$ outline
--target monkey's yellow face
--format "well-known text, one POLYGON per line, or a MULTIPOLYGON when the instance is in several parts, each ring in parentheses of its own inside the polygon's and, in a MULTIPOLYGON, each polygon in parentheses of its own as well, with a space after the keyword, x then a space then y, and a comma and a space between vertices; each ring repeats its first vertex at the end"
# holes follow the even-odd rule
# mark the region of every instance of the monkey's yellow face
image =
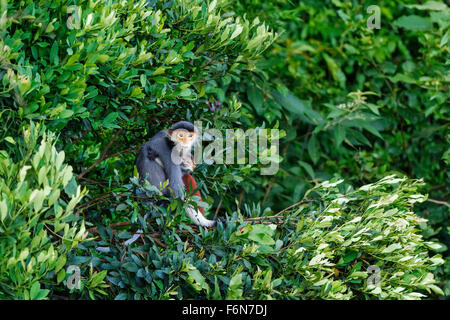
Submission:
POLYGON ((196 132, 191 132, 184 129, 177 129, 175 130, 174 130, 169 133, 171 137, 172 141, 173 141, 180 145, 184 148, 188 148, 191 147, 194 142, 196 138, 196 132))

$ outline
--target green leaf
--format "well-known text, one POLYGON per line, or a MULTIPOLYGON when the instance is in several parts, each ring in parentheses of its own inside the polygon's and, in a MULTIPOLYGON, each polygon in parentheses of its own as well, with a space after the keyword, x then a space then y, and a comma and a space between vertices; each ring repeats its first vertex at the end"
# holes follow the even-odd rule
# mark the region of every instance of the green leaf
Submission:
POLYGON ((78 187, 75 176, 74 178, 73 176, 72 178, 65 187, 64 190, 66 194, 70 197, 71 197, 75 196, 77 192, 77 187, 78 187))
POLYGON ((35 281, 31 287, 30 292, 30 299, 32 300, 36 300, 38 298, 40 291, 40 284, 37 280, 36 283, 35 281))
POLYGON ((62 282, 65 279, 66 273, 64 269, 61 269, 57 274, 57 282, 58 284, 62 282))
POLYGON ((4 199, 0 201, 0 221, 4 221, 6 217, 8 212, 8 208, 7 204, 6 199, 4 199))
POLYGON ((139 268, 138 267, 135 263, 131 262, 127 262, 129 263, 125 263, 121 266, 124 268, 128 271, 131 272, 135 273, 137 272, 139 268))
POLYGON ((403 16, 394 22, 394 25, 403 28, 407 30, 416 31, 422 31, 431 30, 433 26, 431 22, 426 18, 421 17, 416 15, 411 15, 407 16, 403 16))
POLYGON ((15 145, 16 143, 12 137, 8 136, 5 138, 6 141, 10 143, 15 145))
POLYGON ((127 298, 127 294, 123 292, 119 293, 114 299, 115 300, 126 300, 127 298))
POLYGON ((338 72, 339 68, 337 64, 334 59, 331 58, 328 54, 324 53, 323 56, 325 60, 329 70, 332 76, 335 81, 338 81, 338 72))
POLYGON ((433 284, 429 284, 431 285, 428 285, 428 288, 432 289, 436 294, 444 296, 445 295, 441 288, 440 288, 437 286, 433 284))
POLYGON ((272 238, 274 231, 273 227, 269 225, 259 224, 255 224, 257 225, 253 225, 248 235, 248 239, 252 240, 262 245, 266 245, 270 246, 275 244, 275 240, 272 238))
POLYGON ((421 10, 429 10, 442 11, 447 10, 448 7, 447 6, 445 3, 436 1, 427 1, 426 3, 422 4, 404 5, 409 8, 413 8, 421 10))
POLYGON ((182 92, 181 90, 180 96, 183 97, 187 97, 192 95, 192 90, 188 88, 184 89, 182 92))
POLYGON ((308 152, 314 164, 316 164, 320 158, 320 146, 316 136, 314 135, 309 139, 307 147, 308 151, 308 152))
POLYGON ((402 247, 399 243, 395 243, 393 244, 392 244, 387 247, 383 250, 381 251, 384 253, 390 253, 398 249, 401 249, 402 247))
POLYGON ((221 300, 222 298, 220 292, 220 290, 217 278, 218 277, 214 276, 214 290, 213 294, 212 299, 217 300, 221 300))
POLYGON ((291 93, 286 93, 288 94, 283 95, 277 91, 273 91, 272 94, 274 98, 282 107, 296 115, 300 116, 302 120, 308 123, 313 124, 317 124, 323 120, 323 117, 317 112, 311 108, 302 100, 301 100, 291 93))
POLYGON ((59 255, 61 256, 57 259, 55 267, 55 271, 56 273, 63 268, 66 263, 66 257, 63 255, 59 255))
POLYGON ((263 112, 263 107, 262 109, 263 103, 263 97, 261 92, 256 86, 250 85, 247 90, 247 96, 249 100, 252 104, 258 114, 262 114, 263 112))
POLYGON ((111 112, 104 118, 101 125, 106 128, 118 128, 117 124, 115 122, 118 116, 118 112, 111 112))
POLYGON ((343 126, 339 125, 338 125, 333 128, 333 131, 335 140, 335 144, 338 148, 341 145, 345 138, 346 134, 345 128, 343 126))
POLYGON ((58 49, 58 42, 56 41, 54 41, 50 51, 50 63, 51 61, 54 65, 58 65, 59 64, 58 49))
POLYGON ((195 269, 190 270, 187 272, 190 278, 191 278, 191 282, 198 291, 201 289, 202 289, 206 290, 207 294, 208 295, 209 295, 210 289, 209 285, 207 284, 205 279, 198 269, 195 268, 195 269), (193 279, 193 283, 192 281, 193 279))
POLYGON ((103 281, 107 274, 107 270, 104 270, 96 274, 92 277, 91 282, 92 287, 95 287, 99 285, 103 281))
POLYGON ((229 300, 239 300, 244 298, 242 296, 243 292, 243 288, 242 290, 243 284, 243 273, 238 273, 230 279, 230 281, 227 292, 227 296, 226 299, 229 300))
POLYGON ((314 179, 315 175, 314 176, 314 171, 311 165, 305 162, 301 161, 297 162, 302 166, 312 179, 314 179))

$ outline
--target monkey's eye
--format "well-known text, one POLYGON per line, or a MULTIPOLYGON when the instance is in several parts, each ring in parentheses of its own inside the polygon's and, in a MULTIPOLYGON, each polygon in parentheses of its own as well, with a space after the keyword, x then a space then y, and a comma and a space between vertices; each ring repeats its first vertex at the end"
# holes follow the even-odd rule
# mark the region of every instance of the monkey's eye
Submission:
POLYGON ((191 138, 193 137, 193 134, 188 134, 188 137, 191 138))
POLYGON ((178 133, 178 136, 181 138, 184 136, 183 133, 178 133))

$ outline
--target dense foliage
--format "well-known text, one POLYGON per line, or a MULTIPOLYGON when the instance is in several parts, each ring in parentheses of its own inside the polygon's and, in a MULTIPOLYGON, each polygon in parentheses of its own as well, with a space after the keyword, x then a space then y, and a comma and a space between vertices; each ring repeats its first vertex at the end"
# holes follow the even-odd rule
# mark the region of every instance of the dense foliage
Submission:
POLYGON ((23 136, 17 139, 9 138, 7 142, 17 146, 17 154, 12 155, 0 150, 0 188, 1 192, 0 209, 0 298, 37 299, 45 299, 50 290, 41 288, 42 285, 55 285, 66 277, 64 266, 67 259, 66 254, 87 236, 83 221, 78 222, 72 211, 86 193, 76 184, 71 167, 64 163, 64 151, 57 152, 54 143, 54 133, 47 134, 38 126, 33 125, 23 131, 23 136))
POLYGON ((368 29, 367 3, 355 1, 264 1, 256 0, 224 1, 176 0, 38 1, 5 1, 0 22, 0 257, 0 298, 59 298, 160 299, 179 298, 409 299, 450 295, 449 260, 433 250, 447 255, 448 230, 449 142, 448 74, 450 10, 443 2, 431 1, 426 3, 381 1, 381 29, 368 29), (209 231, 189 225, 180 199, 173 200, 167 209, 150 204, 145 200, 162 198, 153 188, 138 186, 133 167, 135 155, 140 146, 159 130, 178 120, 201 121, 204 128, 282 128, 280 172, 273 176, 261 176, 259 165, 199 164, 194 173, 210 215, 227 217, 227 224, 209 231), (67 290, 69 274, 64 271, 72 264, 81 267, 82 289, 67 290), (381 285, 374 288, 366 285, 369 265, 381 268, 381 285), (138 229, 143 234, 126 243, 138 229))
MULTIPOLYGON (((263 177, 246 185, 245 190, 264 206, 281 209, 286 202, 297 202, 318 181, 337 176, 357 185, 368 183, 392 173, 424 179, 426 186, 423 192, 429 192, 431 200, 417 206, 416 212, 429 220, 430 224, 423 232, 427 237, 441 242, 440 252, 448 252, 450 226, 448 217, 450 144, 449 123, 449 40, 450 10, 444 2, 430 1, 420 4, 415 1, 377 1, 381 12, 379 29, 369 29, 367 23, 373 13, 366 10, 372 3, 364 1, 302 1, 298 4, 288 1, 243 0, 238 11, 259 17, 280 34, 276 42, 257 65, 260 72, 252 74, 251 80, 242 80, 236 88, 240 91, 244 109, 257 114, 256 122, 265 121, 270 124, 277 122, 281 128, 290 128, 286 137, 280 141, 283 158, 281 173, 271 179, 263 177)), ((445 279, 446 293, 450 295, 449 259, 446 266, 438 271, 445 279)))
MULTIPOLYGON (((82 245, 77 256, 72 256, 69 262, 86 266, 90 264, 108 272, 107 279, 111 286, 109 291, 115 299, 169 299, 173 298, 220 299, 300 299, 322 298, 329 299, 372 298, 379 297, 383 299, 417 299, 431 292, 442 294, 442 290, 436 286, 432 271, 443 262, 439 255, 429 257, 427 248, 437 245, 431 242, 425 242, 418 233, 417 224, 426 221, 408 210, 414 203, 425 201, 424 196, 416 193, 421 182, 389 176, 373 184, 354 189, 341 185, 342 181, 325 182, 310 190, 307 200, 288 210, 271 215, 260 215, 258 211, 247 210, 235 212, 229 219, 225 228, 221 223, 216 230, 199 230, 190 226, 180 212, 175 211, 169 214, 151 208, 151 223, 140 218, 138 224, 143 232, 137 243, 127 245, 125 240, 131 237, 130 231, 115 232, 111 229, 99 228, 100 240, 82 245), (367 285, 367 269, 373 263, 382 269, 380 287, 367 285)), ((89 293, 94 296, 96 289, 92 288, 89 293)))

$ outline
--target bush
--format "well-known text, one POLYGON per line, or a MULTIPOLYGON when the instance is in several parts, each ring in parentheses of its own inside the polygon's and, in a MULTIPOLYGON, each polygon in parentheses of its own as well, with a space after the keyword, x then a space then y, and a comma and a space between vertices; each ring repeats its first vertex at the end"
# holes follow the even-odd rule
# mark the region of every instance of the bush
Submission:
MULTIPOLYGON (((289 202, 296 203, 318 182, 336 177, 343 178, 357 186, 366 184, 390 174, 398 174, 424 179, 426 186, 423 190, 432 199, 416 207, 416 213, 430 220, 429 227, 422 232, 427 238, 441 243, 441 250, 448 259, 449 228, 448 207, 450 174, 448 169, 450 137, 448 129, 449 112, 448 103, 450 97, 448 72, 450 8, 442 1, 382 1, 376 3, 380 11, 380 29, 371 29, 366 25, 371 14, 367 10, 371 4, 364 1, 302 1, 298 3, 278 1, 240 0, 234 7, 237 13, 246 13, 265 22, 280 35, 257 64, 256 73, 248 74, 235 86, 230 86, 229 91, 238 90, 243 111, 258 115, 248 125, 264 122, 279 124, 280 128, 289 128, 286 138, 279 141, 283 157, 280 173, 275 177, 256 177, 243 186, 250 201, 261 202, 262 206, 280 210, 289 202)), ((449 260, 445 269, 436 270, 450 296, 449 260)))
POLYGON ((139 114, 158 108, 172 109, 175 102, 188 101, 198 105, 206 100, 195 101, 206 96, 205 82, 225 76, 226 72, 251 63, 271 42, 274 36, 257 19, 251 23, 247 20, 231 16, 222 17, 220 13, 224 1, 212 1, 208 6, 202 1, 174 1, 163 5, 154 1, 112 1, 102 2, 78 1, 75 12, 62 1, 38 5, 33 1, 8 2, 8 18, 4 20, 1 60, 3 65, 1 101, 3 105, 17 108, 16 117, 47 120, 51 129, 62 129, 72 120, 73 127, 78 123, 72 119, 88 119, 91 127, 86 128, 95 130, 117 128, 120 120, 129 120, 130 111, 139 107, 139 114), (218 61, 231 67, 206 67, 218 61), (67 27, 68 13, 72 13, 72 27, 67 27))
MULTIPOLYGON (((60 133, 57 147, 65 151, 79 182, 86 185, 92 196, 111 192, 127 182, 133 171, 134 154, 144 142, 163 127, 179 120, 203 120, 204 127, 229 128, 240 121, 240 102, 231 95, 225 95, 222 87, 247 70, 252 69, 259 55, 272 43, 274 36, 258 19, 250 20, 235 16, 224 8, 229 1, 172 1, 165 3, 154 1, 110 1, 104 2, 76 1, 78 10, 73 13, 73 23, 77 28, 75 16, 79 15, 79 28, 69 29, 67 25, 69 6, 76 3, 61 1, 38 5, 32 0, 8 3, 8 17, 5 21, 0 53, 3 67, 0 71, 0 103, 4 108, 10 129, 14 132, 24 119, 43 120, 49 129, 60 133)), ((206 182, 209 189, 220 191, 227 190, 243 180, 250 170, 246 168, 222 168, 218 171, 205 166, 199 169, 199 176, 214 173, 214 183, 206 182)), ((90 208, 89 218, 93 222, 114 222, 121 218, 117 212, 103 205, 90 208)), ((207 190, 205 185, 201 184, 202 190, 207 190)))
MULTIPOLYGON (((422 202, 427 198, 418 193, 418 188, 424 184, 420 181, 388 176, 378 182, 355 189, 338 181, 326 181, 309 192, 308 199, 276 214, 249 209, 245 212, 236 212, 228 217, 226 226, 219 224, 216 230, 197 229, 188 223, 182 211, 165 212, 155 206, 145 212, 152 214, 146 222, 140 215, 136 226, 125 231, 99 227, 99 240, 85 243, 77 256, 71 256, 70 263, 76 263, 85 269, 91 264, 99 270, 109 270, 106 279, 110 286, 109 297, 116 299, 353 299, 418 299, 431 293, 442 294, 431 271, 444 262, 440 254, 429 256, 428 250, 440 246, 423 240, 417 225, 427 222, 410 211, 414 203, 422 202), (368 270, 370 265, 380 267, 380 285, 367 284, 368 270), (136 232, 136 227, 141 228, 141 236, 132 245, 125 242, 136 232)), ((76 291, 72 298, 80 297, 76 291)))
POLYGON ((10 147, 6 150, 0 150, 0 299, 45 299, 55 285, 65 279, 66 254, 87 236, 84 223, 74 216, 73 210, 85 194, 77 184, 73 176, 72 167, 64 163, 64 151, 57 152, 54 145, 56 135, 44 131, 44 127, 32 124, 23 130, 23 137, 14 139, 7 136, 6 141, 10 147))

